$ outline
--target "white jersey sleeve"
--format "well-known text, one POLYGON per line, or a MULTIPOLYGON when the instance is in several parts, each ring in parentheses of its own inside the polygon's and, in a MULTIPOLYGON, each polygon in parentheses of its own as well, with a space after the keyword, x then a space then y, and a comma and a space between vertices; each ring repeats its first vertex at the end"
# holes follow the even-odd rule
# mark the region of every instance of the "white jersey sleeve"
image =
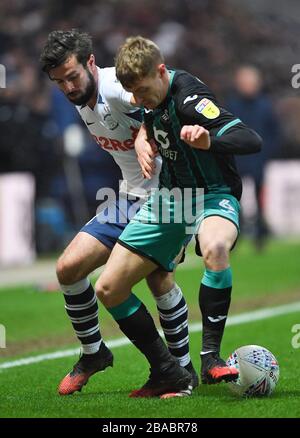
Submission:
POLYGON ((109 67, 111 68, 100 69, 100 73, 102 74, 102 80, 100 79, 100 86, 99 84, 100 93, 109 103, 117 108, 121 111, 132 111, 133 109, 131 102, 132 93, 127 92, 122 86, 118 80, 115 75, 115 67, 109 67))

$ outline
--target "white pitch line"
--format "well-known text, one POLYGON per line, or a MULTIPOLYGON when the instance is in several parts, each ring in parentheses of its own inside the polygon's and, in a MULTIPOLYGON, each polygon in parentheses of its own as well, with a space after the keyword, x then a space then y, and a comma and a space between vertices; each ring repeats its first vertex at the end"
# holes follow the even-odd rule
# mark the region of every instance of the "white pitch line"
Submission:
MULTIPOLYGON (((294 303, 273 307, 264 308, 256 311, 243 313, 229 317, 226 323, 226 327, 236 325, 257 321, 300 311, 300 301, 294 303)), ((73 356, 79 354, 79 348, 74 349, 70 349, 55 352, 21 359, 0 364, 0 371, 4 369, 12 368, 20 366, 33 364, 49 360, 73 356)), ((130 344, 128 339, 123 337, 106 342, 106 345, 110 348, 115 348, 130 344)), ((189 333, 198 332, 202 330, 202 323, 194 323, 189 325, 189 333)))

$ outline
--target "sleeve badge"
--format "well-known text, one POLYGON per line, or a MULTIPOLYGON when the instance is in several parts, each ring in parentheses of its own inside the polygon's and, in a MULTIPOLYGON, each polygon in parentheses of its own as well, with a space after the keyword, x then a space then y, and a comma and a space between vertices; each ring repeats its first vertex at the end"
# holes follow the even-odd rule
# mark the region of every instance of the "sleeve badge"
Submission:
POLYGON ((196 111, 201 114, 208 119, 213 119, 217 118, 220 114, 220 109, 210 100, 206 98, 202 98, 195 107, 196 111))

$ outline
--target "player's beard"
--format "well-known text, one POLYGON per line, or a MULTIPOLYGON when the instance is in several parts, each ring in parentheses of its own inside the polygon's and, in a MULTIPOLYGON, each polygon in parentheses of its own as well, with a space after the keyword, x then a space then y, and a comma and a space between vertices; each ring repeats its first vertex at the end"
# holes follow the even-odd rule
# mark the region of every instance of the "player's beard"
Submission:
POLYGON ((97 85, 94 77, 91 72, 87 69, 86 68, 88 79, 88 80, 85 91, 81 93, 76 97, 73 97, 69 95, 67 95, 68 98, 73 104, 78 105, 86 105, 93 96, 96 91, 97 87, 97 85))

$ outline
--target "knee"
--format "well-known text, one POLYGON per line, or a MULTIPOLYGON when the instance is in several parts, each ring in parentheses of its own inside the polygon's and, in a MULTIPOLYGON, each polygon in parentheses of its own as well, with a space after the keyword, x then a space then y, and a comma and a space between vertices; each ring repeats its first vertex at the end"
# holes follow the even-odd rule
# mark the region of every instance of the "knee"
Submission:
POLYGON ((81 280, 87 276, 82 272, 81 272, 80 268, 71 258, 64 255, 64 254, 58 259, 56 267, 56 273, 59 283, 65 285, 70 285, 75 283, 81 280))
POLYGON ((202 253, 205 265, 209 269, 225 269, 227 266, 229 258, 229 249, 226 244, 226 243, 220 240, 214 240, 209 243, 203 248, 202 253))
POLYGON ((103 305, 107 308, 113 307, 114 305, 114 292, 112 286, 111 288, 111 284, 100 277, 97 281, 95 285, 95 292, 97 296, 97 297, 103 305))

